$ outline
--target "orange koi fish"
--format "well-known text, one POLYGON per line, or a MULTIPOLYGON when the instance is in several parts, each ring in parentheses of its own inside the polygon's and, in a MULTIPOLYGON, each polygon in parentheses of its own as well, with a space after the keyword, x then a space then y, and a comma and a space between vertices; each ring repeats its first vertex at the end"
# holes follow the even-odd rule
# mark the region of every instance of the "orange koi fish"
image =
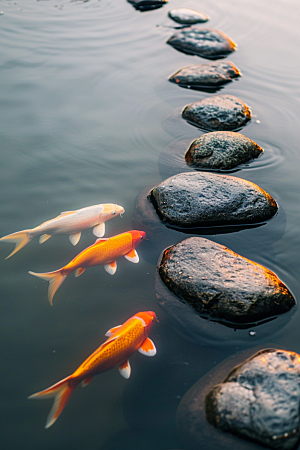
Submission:
POLYGON ((123 207, 115 204, 99 204, 80 209, 75 211, 69 211, 63 212, 58 216, 32 229, 25 230, 10 234, 1 238, 0 241, 5 242, 10 242, 15 244, 15 248, 11 254, 6 259, 12 256, 22 248, 36 236, 40 236, 39 243, 43 243, 56 234, 68 234, 71 242, 74 246, 79 242, 81 236, 81 232, 86 229, 93 227, 93 234, 98 237, 103 237, 105 233, 105 222, 120 214, 123 214, 125 211, 123 207))
POLYGON ((135 249, 145 237, 146 233, 142 231, 132 230, 131 231, 120 234, 107 239, 99 239, 92 245, 88 247, 80 253, 69 263, 61 269, 47 273, 36 273, 29 271, 30 274, 45 280, 49 282, 48 294, 48 298, 51 305, 55 293, 65 279, 71 272, 75 271, 75 277, 80 276, 87 268, 98 265, 104 265, 105 270, 111 275, 112 275, 116 272, 117 266, 116 260, 123 256, 128 260, 134 263, 139 263, 139 258, 135 249))
POLYGON ((147 356, 154 356, 157 352, 154 344, 148 336, 156 318, 156 314, 151 311, 138 313, 126 321, 123 325, 112 328, 105 335, 110 337, 79 366, 77 370, 71 375, 50 387, 49 388, 34 394, 29 397, 31 399, 39 399, 55 397, 53 406, 49 414, 46 424, 46 428, 49 428, 58 418, 77 385, 81 382, 83 387, 90 383, 94 376, 109 370, 117 366, 122 376, 127 379, 130 377, 131 369, 128 359, 136 350, 147 356))

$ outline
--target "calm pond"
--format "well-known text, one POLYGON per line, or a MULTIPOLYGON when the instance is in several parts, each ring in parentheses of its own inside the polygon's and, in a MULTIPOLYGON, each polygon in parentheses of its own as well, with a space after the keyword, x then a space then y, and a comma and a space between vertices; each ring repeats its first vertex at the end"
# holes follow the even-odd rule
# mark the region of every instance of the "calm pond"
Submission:
MULTIPOLYGON (((132 229, 135 199, 142 189, 153 186, 175 173, 163 155, 166 148, 198 137, 203 133, 180 118, 180 112, 185 105, 211 95, 206 92, 183 89, 168 81, 168 77, 182 66, 207 62, 201 58, 179 52, 165 43, 178 25, 167 16, 168 9, 182 6, 202 10, 212 18, 205 26, 225 31, 239 46, 228 58, 242 71, 243 77, 225 86, 220 92, 237 96, 252 108, 253 120, 241 131, 266 150, 257 160, 231 174, 254 182, 271 194, 279 204, 279 213, 264 226, 205 236, 274 271, 300 302, 300 175, 300 133, 299 28, 300 6, 298 0, 187 0, 172 0, 160 9, 140 13, 124 0, 94 0, 73 2, 69 0, 0 0, 1 64, 1 177, 1 236, 35 226, 65 211, 100 203, 116 203, 125 207, 125 214, 107 223, 106 237, 132 229)), ((13 248, 11 244, 1 244, 1 401, 1 448, 6 450, 75 449, 103 450, 118 449, 168 450, 185 448, 176 435, 175 415, 180 399, 195 382, 227 357, 252 348, 277 347, 300 353, 299 311, 297 307, 286 317, 255 327, 255 331, 229 329, 218 339, 219 323, 213 336, 193 342, 177 332, 157 304, 154 281, 158 256, 167 245, 179 242, 190 235, 166 228, 165 238, 141 243, 138 249, 140 263, 135 265, 122 258, 113 278, 101 266, 90 269, 79 278, 69 277, 57 293, 52 308, 47 301, 47 283, 29 275, 27 271, 46 272, 60 268, 95 240, 91 229, 84 232, 78 246, 72 247, 67 236, 55 236, 41 246, 36 238, 10 259, 3 261, 13 248), (58 421, 48 431, 43 428, 53 401, 34 402, 26 399, 30 394, 46 388, 73 372, 82 361, 104 341, 106 330, 122 323, 137 311, 154 310, 159 318, 150 335, 157 348, 157 356, 149 359, 136 352, 131 358, 132 376, 126 381, 115 369, 98 376, 84 390, 77 388, 58 421)), ((178 160, 176 172, 193 170, 178 160)), ((214 450, 208 441, 205 450, 214 450)))

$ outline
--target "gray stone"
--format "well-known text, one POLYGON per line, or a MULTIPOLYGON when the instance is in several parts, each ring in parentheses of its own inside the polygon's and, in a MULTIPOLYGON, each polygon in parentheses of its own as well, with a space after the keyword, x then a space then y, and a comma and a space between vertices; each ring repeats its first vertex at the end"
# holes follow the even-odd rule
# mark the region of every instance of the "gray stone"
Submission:
POLYGON ((160 278, 169 290, 192 306, 197 312, 213 319, 223 320, 235 323, 252 323, 287 312, 295 305, 295 301, 288 289, 273 272, 262 266, 237 254, 224 246, 204 238, 198 237, 192 237, 166 249, 162 258, 158 263, 160 278))
POLYGON ((146 11, 154 9, 157 9, 161 7, 167 3, 167 0, 127 0, 128 2, 132 4, 135 9, 142 11, 146 11))
POLYGON ((225 57, 236 49, 237 45, 226 34, 214 29, 205 29, 197 27, 189 27, 180 30, 168 39, 167 43, 182 52, 195 55, 209 59, 219 59, 225 57))
POLYGON ((273 198, 257 185, 241 178, 204 172, 199 173, 187 172, 175 175, 167 179, 152 189, 149 194, 149 198, 152 202, 161 220, 168 224, 179 227, 190 228, 258 223, 270 219, 277 211, 277 204, 273 198))
POLYGON ((300 357, 297 353, 280 350, 269 349, 259 352, 231 371, 223 382, 212 389, 206 397, 206 412, 208 420, 215 426, 221 429, 262 443, 273 449, 292 449, 300 439, 300 419, 299 415, 300 403, 300 357))
POLYGON ((253 141, 247 137, 237 132, 221 131, 217 131, 215 132, 207 133, 196 139, 191 143, 185 155, 186 164, 202 169, 225 170, 232 169, 253 159, 258 157, 263 151, 263 149, 253 141))
POLYGON ((231 62, 213 62, 204 64, 184 66, 169 77, 169 81, 177 84, 182 87, 201 88, 217 88, 227 83, 240 76, 240 70, 231 62))
POLYGON ((204 13, 196 10, 185 8, 177 8, 169 11, 168 14, 169 17, 176 22, 182 24, 190 24, 190 25, 198 23, 202 23, 206 22, 211 18, 204 13))
POLYGON ((216 95, 201 100, 185 106, 182 112, 182 117, 192 124, 202 129, 210 131, 232 131, 242 128, 251 118, 251 110, 243 101, 232 95, 216 95))

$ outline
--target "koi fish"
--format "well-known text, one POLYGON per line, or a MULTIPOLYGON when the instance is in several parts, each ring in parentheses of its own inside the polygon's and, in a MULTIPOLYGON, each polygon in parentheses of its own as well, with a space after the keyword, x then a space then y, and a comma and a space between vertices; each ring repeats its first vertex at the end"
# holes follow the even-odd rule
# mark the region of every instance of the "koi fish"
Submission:
POLYGON ((133 230, 108 238, 100 238, 92 245, 88 247, 76 256, 70 263, 58 270, 47 273, 36 273, 29 271, 30 274, 45 280, 49 282, 48 294, 48 298, 51 305, 55 293, 65 279, 71 272, 75 271, 75 277, 80 276, 87 268, 98 265, 104 265, 104 269, 111 275, 114 275, 117 269, 117 265, 116 260, 123 256, 128 260, 134 263, 139 263, 139 258, 135 249, 145 237, 146 233, 142 231, 133 230))
POLYGON ((43 243, 56 234, 68 234, 71 242, 74 246, 79 242, 81 236, 81 232, 86 229, 93 227, 93 234, 98 237, 103 237, 105 233, 105 222, 114 217, 125 212, 124 208, 121 206, 113 204, 99 204, 72 211, 67 211, 63 212, 58 216, 30 230, 25 230, 10 234, 1 238, 0 241, 11 242, 15 244, 15 248, 11 254, 6 259, 12 256, 22 248, 36 236, 40 236, 39 243, 43 243))
POLYGON ((49 428, 58 418, 77 385, 81 382, 83 387, 90 383, 95 375, 102 373, 118 366, 120 373, 124 378, 129 379, 131 372, 131 368, 128 359, 136 350, 147 356, 154 356, 157 352, 154 344, 148 336, 156 318, 156 314, 151 311, 138 313, 126 321, 123 325, 112 328, 105 335, 110 337, 78 367, 73 374, 44 390, 31 395, 28 399, 42 399, 51 397, 55 397, 53 405, 48 417, 45 428, 49 428))

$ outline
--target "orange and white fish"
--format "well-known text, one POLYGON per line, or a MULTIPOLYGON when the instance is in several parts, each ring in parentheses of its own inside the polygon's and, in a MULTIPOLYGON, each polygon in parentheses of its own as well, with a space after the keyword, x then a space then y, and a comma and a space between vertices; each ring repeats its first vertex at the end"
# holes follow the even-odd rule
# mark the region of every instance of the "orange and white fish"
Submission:
POLYGON ((123 325, 112 328, 105 334, 110 337, 79 366, 77 370, 71 375, 50 387, 49 388, 34 394, 29 397, 31 399, 42 399, 51 397, 55 397, 53 406, 49 414, 46 424, 46 428, 49 428, 58 418, 77 385, 81 382, 83 387, 90 383, 94 376, 109 370, 117 366, 122 376, 127 379, 130 377, 131 369, 128 359, 136 350, 147 356, 154 356, 157 352, 154 344, 148 336, 156 318, 156 314, 151 311, 138 313, 126 321, 123 325))
POLYGON ((48 295, 49 302, 52 305, 53 296, 65 279, 71 272, 75 271, 75 277, 80 276, 87 268, 98 265, 104 265, 105 270, 112 276, 116 272, 117 266, 116 260, 123 256, 128 260, 134 263, 139 263, 139 258, 135 249, 145 237, 146 233, 142 231, 132 230, 109 238, 98 239, 93 245, 88 247, 76 256, 70 263, 58 270, 47 273, 36 273, 29 271, 30 274, 45 280, 49 282, 48 295))
POLYGON ((81 232, 86 229, 93 227, 93 234, 98 237, 103 237, 105 233, 105 222, 114 217, 125 212, 124 207, 114 204, 99 204, 72 211, 67 211, 63 212, 58 216, 30 230, 25 230, 10 234, 1 238, 0 241, 5 242, 10 242, 15 244, 15 250, 5 259, 7 259, 17 252, 36 236, 40 236, 39 243, 43 243, 56 234, 68 234, 71 242, 74 246, 79 242, 81 236, 81 232))

